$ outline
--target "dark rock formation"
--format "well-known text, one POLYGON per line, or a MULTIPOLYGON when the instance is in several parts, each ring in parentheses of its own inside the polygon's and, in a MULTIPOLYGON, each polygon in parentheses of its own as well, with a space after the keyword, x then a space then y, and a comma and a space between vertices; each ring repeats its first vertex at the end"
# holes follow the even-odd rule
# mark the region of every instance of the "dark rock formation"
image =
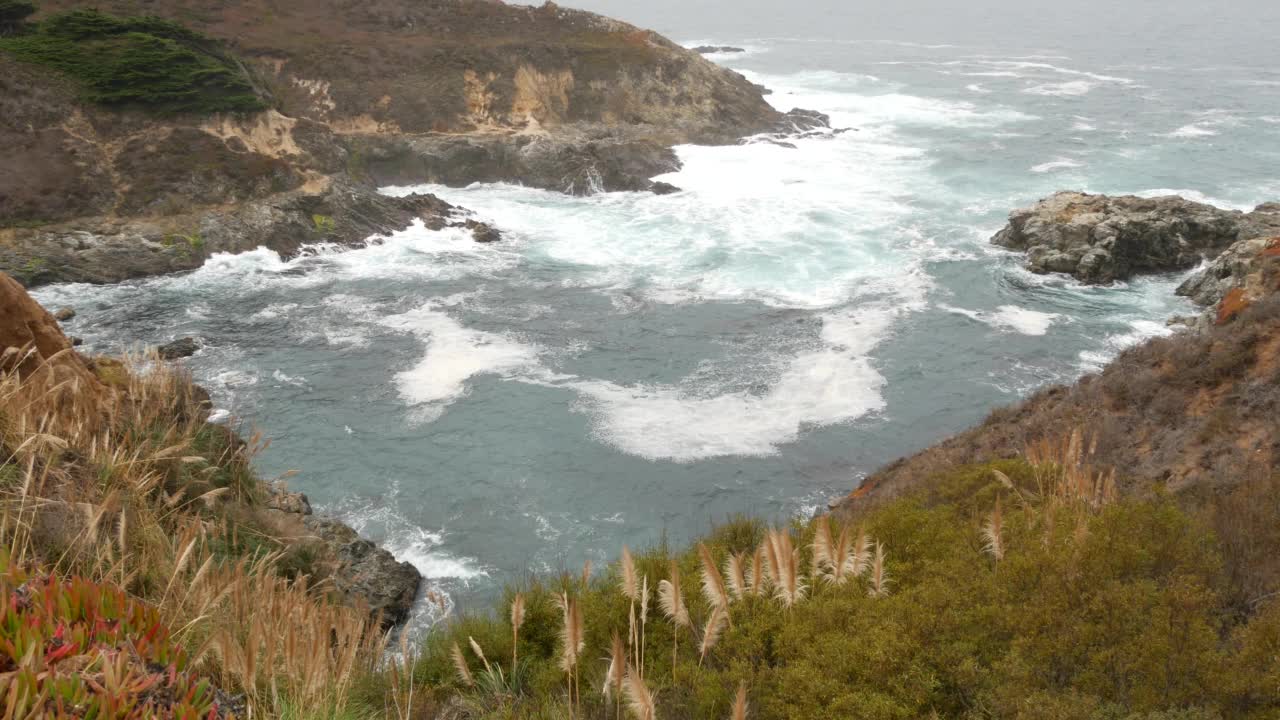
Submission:
POLYGON ((371 613, 381 616, 384 626, 396 625, 408 619, 421 582, 421 575, 411 563, 397 561, 389 552, 370 541, 362 538, 351 528, 339 521, 313 516, 304 517, 304 523, 337 560, 331 575, 335 589, 351 602, 361 602, 367 605, 371 613))
POLYGON ((1177 294, 1188 297, 1203 307, 1217 305, 1232 291, 1238 288, 1251 288, 1261 287, 1267 273, 1280 257, 1280 237, 1259 237, 1238 242, 1226 250, 1205 268, 1186 280, 1177 290, 1177 294))
POLYGON ((385 197, 369 187, 342 180, 325 180, 315 188, 305 188, 231 206, 168 216, 129 219, 100 217, 47 225, 0 230, 0 271, 10 272, 27 287, 54 282, 109 283, 136 277, 196 269, 215 252, 244 252, 262 245, 291 258, 306 244, 324 242, 353 246, 364 244, 370 237, 403 230, 420 218, 433 229, 466 223, 459 210, 432 195, 412 195, 402 198, 385 197))
POLYGON ((75 310, 69 307, 63 307, 53 313, 55 319, 61 322, 66 322, 72 319, 76 316, 75 310))
POLYGON ((1184 270, 1215 256, 1239 240, 1280 231, 1280 214, 1261 208, 1251 213, 1224 210, 1174 196, 1157 198, 1115 197, 1062 191, 1030 207, 1012 212, 1007 226, 991 239, 994 244, 1027 253, 1026 267, 1036 273, 1067 273, 1084 282, 1097 284, 1126 279, 1136 274, 1184 270))
POLYGON ((797 108, 793 108, 778 119, 773 126, 773 133, 801 134, 816 130, 830 129, 830 117, 824 113, 797 108))
POLYGON ((183 337, 166 344, 162 345, 157 348, 157 355, 163 360, 168 361, 172 361, 192 356, 200 349, 200 345, 194 338, 188 337, 183 337))
POLYGON ((265 506, 280 515, 289 524, 295 525, 292 542, 316 544, 321 562, 336 591, 346 602, 365 605, 373 615, 380 617, 384 627, 389 627, 406 621, 412 608, 422 577, 413 564, 397 561, 391 553, 360 537, 356 531, 339 521, 314 515, 307 496, 299 492, 291 492, 280 482, 268 484, 265 506))
POLYGON ((742 53, 747 51, 743 48, 730 46, 719 46, 703 45, 692 48, 693 51, 702 54, 731 53, 742 53))
POLYGON ((655 194, 660 195, 666 195, 681 192, 681 188, 665 182, 659 181, 655 181, 650 185, 649 190, 655 194))
POLYGON ((648 190, 653 176, 677 170, 681 165, 669 144, 637 132, 596 125, 562 129, 554 133, 490 133, 463 135, 427 135, 415 137, 370 136, 349 139, 354 153, 362 158, 362 170, 377 185, 402 185, 428 182, 460 187, 476 182, 512 182, 532 187, 581 195, 611 191, 648 190))

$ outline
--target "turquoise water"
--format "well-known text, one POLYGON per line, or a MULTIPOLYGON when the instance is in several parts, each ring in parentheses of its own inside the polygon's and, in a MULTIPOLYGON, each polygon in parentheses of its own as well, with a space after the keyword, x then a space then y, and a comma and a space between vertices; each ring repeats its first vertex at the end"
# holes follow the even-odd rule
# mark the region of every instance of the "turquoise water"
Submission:
POLYGON ((1273 62, 1222 61, 1174 48, 1085 51, 958 37, 937 43, 932 20, 921 42, 775 37, 765 31, 712 34, 710 20, 694 18, 682 40, 743 45, 749 53, 713 57, 773 89, 772 103, 826 111, 846 133, 797 141, 795 150, 764 143, 722 148, 680 147, 684 170, 663 178, 685 190, 669 196, 623 193, 578 198, 506 185, 421 188, 469 208, 507 232, 503 244, 480 246, 460 231, 414 228, 347 253, 321 248, 288 263, 266 250, 215 258, 193 274, 100 287, 57 286, 36 293, 48 305, 72 304, 81 312, 71 329, 97 351, 196 334, 206 347, 189 362, 224 413, 257 426, 274 440, 259 462, 267 476, 297 470, 290 484, 415 564, 460 607, 476 607, 508 578, 610 559, 621 545, 688 539, 735 512, 780 518, 821 508, 879 465, 959 430, 1047 383, 1071 381, 1137 341, 1166 332, 1164 320, 1191 308, 1171 294, 1180 277, 1155 277, 1103 289, 1027 274, 1016 257, 986 244, 1008 211, 1061 188, 1154 194, 1173 191, 1240 209, 1280 196, 1280 77, 1273 62))

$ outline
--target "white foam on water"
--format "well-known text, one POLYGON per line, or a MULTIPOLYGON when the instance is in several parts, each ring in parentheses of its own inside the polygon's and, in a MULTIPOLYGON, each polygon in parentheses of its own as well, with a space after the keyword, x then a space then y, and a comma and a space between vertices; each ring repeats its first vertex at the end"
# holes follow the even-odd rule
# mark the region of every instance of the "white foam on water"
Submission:
POLYGON ((1090 118, 1081 117, 1077 116, 1074 121, 1071 130, 1077 132, 1089 132, 1096 131, 1097 127, 1090 118))
POLYGON ((1029 168, 1031 172, 1042 174, 1060 170, 1084 167, 1084 163, 1075 160, 1064 158, 1058 158, 1029 168))
POLYGON ((404 401, 419 410, 418 418, 427 422, 438 418, 448 406, 466 395, 470 378, 485 374, 503 375, 536 362, 538 353, 536 348, 504 335, 465 328, 442 309, 459 301, 455 297, 432 301, 416 309, 382 319, 381 324, 398 331, 411 333, 425 342, 425 354, 413 368, 396 374, 396 385, 404 401))
POLYGON ((1136 320, 1131 323, 1129 331, 1105 337, 1103 347, 1095 350, 1087 350, 1079 353, 1080 367, 1084 372, 1099 372, 1124 350, 1156 337, 1164 337, 1173 334, 1175 330, 1162 323, 1146 320, 1136 320))
POLYGON ((1209 195, 1199 190, 1185 189, 1156 188, 1140 190, 1129 193, 1139 197, 1152 198, 1170 196, 1180 196, 1185 199, 1214 206, 1219 208, 1249 211, 1255 207, 1256 203, 1246 203, 1234 202, 1221 198, 1209 195))
POLYGON ((272 378, 278 383, 301 388, 305 388, 309 385, 304 377, 296 376, 290 376, 278 368, 272 372, 272 378))
POLYGON ((976 93, 981 94, 990 94, 992 91, 983 87, 981 84, 971 84, 966 86, 966 90, 976 93))
POLYGON ((1003 305, 993 312, 986 312, 966 309, 940 303, 936 306, 942 310, 964 316, 1002 330, 1010 330, 1029 336, 1042 336, 1046 334, 1053 323, 1064 316, 1059 314, 1036 311, 1012 305, 1003 305))
POLYGON ((1062 316, 1058 314, 1042 312, 1011 305, 1002 305, 992 316, 992 322, 997 325, 1011 328, 1025 335, 1034 336, 1044 336, 1054 321, 1062 316))
POLYGON ((1077 97, 1087 94, 1098 85, 1096 83, 1083 80, 1076 80, 1059 83, 1048 83, 1038 84, 1027 88, 1022 91, 1027 94, 1055 97, 1077 97))
POLYGON ((1190 139, 1217 136, 1219 131, 1198 123, 1191 123, 1183 126, 1164 135, 1171 138, 1190 139))
POLYGON ((725 456, 763 456, 777 453, 780 446, 796 440, 803 429, 851 421, 885 407, 881 391, 885 381, 870 360, 869 353, 888 335, 892 322, 904 309, 875 306, 822 315, 821 346, 790 359, 777 381, 762 393, 734 392, 708 396, 699 393, 698 388, 679 385, 623 385, 609 381, 550 375, 528 381, 573 389, 583 401, 577 409, 592 416, 595 436, 622 451, 652 460, 687 462, 725 456))

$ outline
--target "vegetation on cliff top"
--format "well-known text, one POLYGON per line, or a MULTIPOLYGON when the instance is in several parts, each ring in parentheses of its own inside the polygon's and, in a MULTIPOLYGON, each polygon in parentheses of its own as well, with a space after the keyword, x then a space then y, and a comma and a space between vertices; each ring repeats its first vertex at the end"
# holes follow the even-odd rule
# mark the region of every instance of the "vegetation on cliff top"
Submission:
POLYGON ((72 351, 8 347, 0 355, 0 603, 0 695, 15 717, 71 716, 97 709, 99 717, 244 717, 248 707, 261 716, 330 717, 347 703, 353 682, 381 667, 386 636, 367 611, 341 604, 302 546, 287 540, 261 503, 262 491, 248 463, 253 449, 227 430, 207 423, 208 400, 183 369, 149 358, 123 362, 100 358, 86 362, 72 351))
MULTIPOLYGON (((928 489, 838 524, 828 518, 773 531, 747 518, 717 528, 700 547, 677 551, 661 546, 587 579, 574 572, 511 589, 495 616, 469 616, 429 638, 417 675, 475 718, 615 718, 619 701, 632 718, 734 718, 737 690, 745 686, 750 718, 1161 718, 1274 717, 1280 706, 1280 602, 1256 597, 1248 615, 1235 614, 1231 601, 1239 580, 1223 573, 1225 546, 1209 517, 1188 512, 1166 495, 1115 497, 1111 476, 1089 469, 1083 439, 1034 447, 1028 459, 952 469, 936 476, 928 489), (679 586, 689 623, 677 623, 657 602, 631 601, 661 583, 679 586), (580 610, 582 629, 566 634, 565 598, 580 610), (517 636, 506 611, 518 592, 523 611, 517 636), (643 651, 624 640, 621 655, 611 649, 616 638, 643 638, 643 651), (584 639, 567 654, 566 635, 584 639), (513 637, 518 637, 518 660, 513 668, 513 637)), ((1256 518, 1239 521, 1264 544, 1280 514, 1280 480, 1238 491, 1232 502, 1271 494, 1256 518)))
POLYGON ((74 79, 88 101, 115 107, 138 107, 157 113, 252 112, 267 107, 255 91, 241 65, 219 47, 218 43, 177 23, 154 17, 117 17, 86 8, 54 15, 11 37, 0 38, 0 49, 10 52, 19 60, 48 67, 74 79))

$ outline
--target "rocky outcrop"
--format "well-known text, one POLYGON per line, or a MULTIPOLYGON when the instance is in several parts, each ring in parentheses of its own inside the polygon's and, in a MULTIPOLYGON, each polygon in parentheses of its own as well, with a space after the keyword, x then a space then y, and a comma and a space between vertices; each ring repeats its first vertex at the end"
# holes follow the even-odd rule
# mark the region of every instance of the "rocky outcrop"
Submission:
POLYGON ((1187 279, 1177 290, 1177 294, 1188 297, 1201 306, 1214 306, 1223 301, 1231 292, 1239 290, 1241 294, 1256 297, 1263 295, 1274 279, 1273 275, 1280 264, 1280 236, 1254 238, 1238 242, 1222 253, 1206 267, 1187 279))
POLYGON ((1062 191, 1030 207, 1012 212, 1007 226, 991 239, 995 245, 1027 252, 1026 266, 1035 273, 1067 273, 1084 282, 1097 284, 1126 279, 1137 274, 1185 270, 1215 256, 1239 240, 1280 232, 1280 213, 1270 206, 1263 206, 1251 213, 1224 210, 1178 197, 1142 198, 1131 196, 1114 197, 1062 191))
POLYGON ((612 191, 644 191, 654 189, 652 177, 680 169, 680 164, 670 144, 638 131, 599 125, 567 127, 553 133, 523 133, 507 132, 460 135, 434 134, 412 137, 369 136, 346 139, 361 161, 360 170, 377 185, 401 185, 428 182, 460 187, 476 182, 508 182, 578 195, 612 191))
MULTIPOLYGON (((74 350, 52 315, 31 298, 22 285, 0 272, 0 373, 17 372, 24 381, 18 393, 34 393, 50 412, 65 412, 86 427, 101 420, 108 428, 114 402, 130 401, 128 368, 118 359, 102 357, 87 360, 74 350)), ((348 603, 365 606, 388 626, 405 621, 412 606, 422 577, 411 564, 397 562, 393 556, 339 521, 314 516, 306 496, 272 483, 265 488, 261 502, 233 500, 242 519, 265 512, 276 516, 275 531, 270 534, 291 544, 309 546, 316 568, 348 603)), ((159 418, 169 413, 174 422, 202 425, 212 445, 226 449, 222 461, 248 462, 245 441, 227 426, 207 424, 210 408, 207 392, 192 384, 181 397, 171 398, 173 408, 153 407, 159 418)), ((43 503, 53 511, 39 513, 38 531, 63 544, 84 529, 80 510, 67 514, 68 502, 43 503)), ((67 468, 82 470, 75 451, 66 451, 67 468)), ((79 498, 73 482, 57 484, 79 498)), ((99 482, 96 470, 86 477, 86 482, 99 482)), ((10 402, 24 402, 23 395, 9 395, 10 402)), ((162 398, 152 397, 147 402, 160 403, 162 398)))
MULTIPOLYGON (((680 168, 672 146, 683 143, 731 143, 748 134, 794 132, 813 127, 814 117, 776 112, 748 80, 648 31, 596 15, 547 4, 534 8, 471 0, 326 0, 281 5, 260 0, 178 0, 145 8, 224 42, 270 110, 242 115, 163 116, 93 107, 55 73, 0 56, 0 140, 8 172, 0 175, 0 267, 28 286, 52 282, 104 282, 195 269, 215 252, 238 252, 264 246, 289 257, 309 243, 357 244, 423 219, 430 228, 462 223, 483 243, 501 235, 435 198, 383 198, 374 191, 377 184, 512 182, 579 195, 609 190, 671 192, 650 178, 680 168)), ((133 0, 107 0, 94 6, 123 16, 140 11, 133 0)), ((41 2, 42 14, 85 6, 79 0, 41 2)))
POLYGON ((1213 493, 1250 477, 1271 477, 1280 461, 1280 324, 1280 286, 1273 285, 1269 293, 1236 309, 1226 323, 1208 325, 1202 333, 1176 333, 1125 351, 1099 374, 1085 376, 1073 385, 1047 387, 1019 404, 995 410, 983 423, 911 456, 893 462, 867 477, 858 489, 831 505, 836 514, 848 513, 928 486, 934 477, 965 465, 1022 457, 1028 444, 1043 439, 1058 439, 1078 428, 1098 442, 1091 463, 1099 469, 1115 468, 1123 489, 1162 487, 1172 491, 1213 493))
MULTIPOLYGON (((10 273, 28 287, 53 282, 109 283, 131 278, 196 269, 215 252, 238 253, 265 246, 287 258, 295 256, 306 244, 327 243, 350 246, 361 246, 372 237, 405 229, 418 220, 435 229, 451 226, 475 228, 481 227, 462 210, 431 195, 412 195, 401 198, 386 197, 366 186, 339 179, 323 181, 320 188, 303 188, 240 204, 166 216, 132 218, 96 217, 32 227, 0 228, 0 271, 10 273)), ((484 225, 478 233, 492 241, 492 229, 484 225)))
POLYGON ((387 551, 368 540, 361 538, 355 530, 337 520, 315 516, 305 494, 291 491, 279 484, 269 486, 265 506, 287 518, 286 526, 293 529, 293 542, 315 545, 336 591, 348 602, 364 605, 388 627, 404 622, 408 617, 418 592, 422 577, 413 564, 398 561, 387 551))
POLYGON ((156 350, 157 355, 161 360, 172 361, 192 356, 200 349, 200 345, 194 338, 188 337, 183 337, 160 346, 156 350))

